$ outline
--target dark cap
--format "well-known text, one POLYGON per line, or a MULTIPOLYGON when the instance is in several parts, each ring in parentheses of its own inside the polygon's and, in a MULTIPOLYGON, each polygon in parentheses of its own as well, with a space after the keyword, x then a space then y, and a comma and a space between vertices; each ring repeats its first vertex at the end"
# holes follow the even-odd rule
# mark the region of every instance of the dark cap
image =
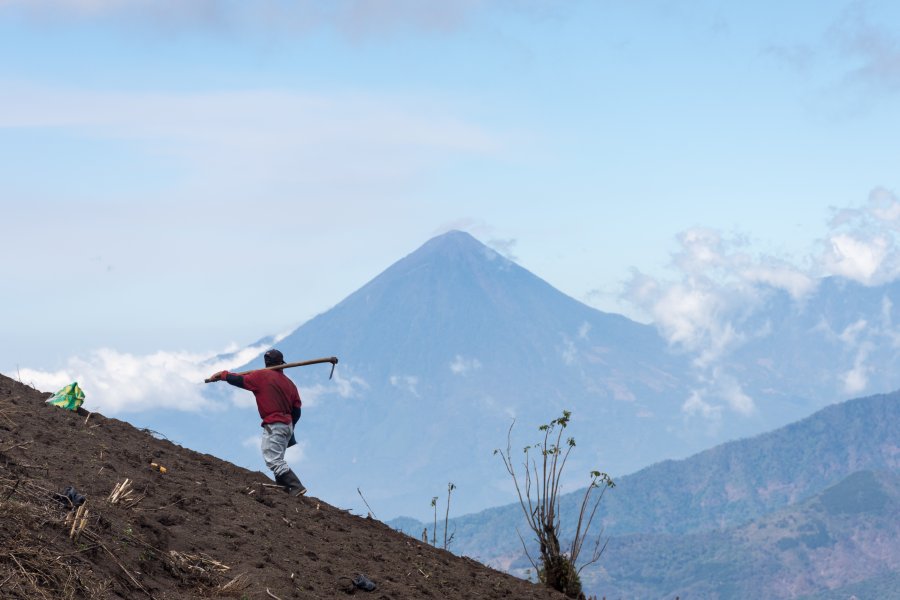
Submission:
POLYGON ((266 367, 275 366, 280 365, 285 363, 283 355, 279 350, 275 349, 269 349, 264 355, 264 362, 266 367))

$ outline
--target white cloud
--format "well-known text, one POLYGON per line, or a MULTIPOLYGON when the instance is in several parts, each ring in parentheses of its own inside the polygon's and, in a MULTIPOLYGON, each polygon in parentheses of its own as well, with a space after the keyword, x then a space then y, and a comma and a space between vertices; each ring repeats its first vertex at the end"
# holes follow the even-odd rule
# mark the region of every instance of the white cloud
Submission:
POLYGON ((853 369, 842 374, 841 379, 844 385, 843 388, 845 393, 854 394, 862 392, 865 388, 868 382, 867 373, 865 366, 861 364, 856 364, 853 369))
POLYGON ((514 249, 517 244, 517 240, 513 238, 507 239, 498 239, 494 238, 487 241, 486 244, 508 260, 513 261, 517 261, 518 259, 514 253, 514 249))
MULTIPOLYGON (((835 209, 825 234, 811 251, 802 267, 775 256, 753 253, 746 238, 739 235, 726 236, 709 228, 693 228, 678 235, 679 246, 671 261, 675 276, 669 279, 658 278, 634 271, 622 297, 649 317, 671 346, 692 356, 700 389, 681 406, 686 413, 717 420, 726 409, 738 415, 749 416, 757 410, 756 403, 723 367, 725 359, 746 342, 771 335, 772 327, 758 319, 771 296, 778 291, 786 292, 795 303, 802 305, 815 290, 822 277, 835 275, 867 285, 877 285, 894 280, 900 273, 900 254, 897 236, 900 232, 900 201, 892 191, 879 187, 871 191, 864 206, 835 209)), ((866 389, 870 370, 866 365, 867 351, 876 336, 886 338, 895 346, 900 345, 900 331, 895 331, 891 317, 892 302, 887 297, 883 302, 879 326, 862 318, 837 330, 823 319, 816 329, 858 353, 853 364, 841 376, 846 392, 857 393, 866 389)))
POLYGON ((693 390, 688 398, 682 405, 681 409, 687 416, 699 416, 712 423, 719 423, 724 417, 727 410, 734 414, 746 417, 754 414, 757 410, 755 402, 742 388, 739 381, 734 377, 722 371, 720 367, 716 367, 709 373, 698 378, 701 385, 693 390))
POLYGON ((255 397, 252 393, 241 393, 235 388, 229 388, 229 392, 231 393, 231 403, 237 408, 257 408, 255 397))
POLYGON ((695 228, 679 234, 679 250, 671 257, 677 278, 670 280, 652 277, 635 271, 626 289, 625 298, 651 317, 654 325, 673 347, 691 355, 700 387, 682 404, 682 410, 688 415, 698 415, 708 420, 720 420, 725 410, 744 417, 756 412, 755 402, 721 366, 725 358, 747 341, 769 335, 772 330, 751 319, 774 293, 782 290, 799 302, 815 289, 817 282, 811 275, 785 261, 769 255, 755 255, 748 251, 748 241, 742 236, 725 237, 719 232, 705 228, 695 228))
POLYGON ((412 376, 406 375, 402 376, 396 375, 392 375, 389 379, 390 384, 393 386, 407 391, 415 396, 418 396, 417 387, 420 379, 416 376, 412 376))
POLYGON ((39 23, 104 21, 138 30, 155 31, 168 35, 178 32, 196 31, 226 35, 264 35, 271 39, 293 37, 323 30, 335 31, 356 41, 401 32, 425 32, 431 34, 455 31, 464 26, 477 15, 488 10, 502 9, 504 17, 513 14, 543 16, 549 12, 558 13, 560 9, 535 0, 442 0, 438 2, 423 2, 419 0, 297 0, 290 2, 279 0, 256 0, 249 2, 233 0, 2 0, 0 9, 14 10, 39 23))
POLYGON ((670 343, 696 355, 699 367, 709 365, 749 337, 747 332, 742 331, 742 323, 755 307, 762 303, 774 290, 784 290, 797 300, 815 289, 815 279, 786 262, 770 256, 752 256, 745 251, 747 241, 739 237, 725 238, 718 232, 704 228, 694 228, 678 235, 680 250, 672 256, 672 265, 681 279, 667 282, 635 271, 626 289, 625 298, 651 317, 654 323, 670 343))
POLYGON ((560 352, 561 357, 566 365, 572 365, 578 360, 578 351, 576 346, 573 341, 566 336, 563 336, 563 346, 560 352))
POLYGON ((900 273, 900 258, 897 236, 900 231, 900 201, 893 192, 882 187, 876 187, 870 192, 866 206, 856 208, 835 209, 830 224, 830 230, 821 242, 822 249, 818 258, 820 268, 824 275, 838 275, 866 285, 878 285, 895 279, 900 273))
POLYGON ((851 394, 861 393, 866 388, 868 381, 868 370, 863 361, 856 361, 852 369, 842 374, 841 379, 844 385, 844 392, 851 394))
POLYGON ((814 291, 817 284, 816 279, 792 266, 783 264, 775 265, 755 264, 741 269, 739 276, 742 280, 752 283, 761 283, 776 289, 786 290, 796 301, 804 298, 814 291))
POLYGON ((713 405, 705 401, 701 393, 695 390, 682 405, 682 411, 689 416, 698 415, 710 421, 720 421, 722 413, 721 407, 713 405))
POLYGON ((455 374, 460 375, 466 375, 472 371, 479 370, 483 364, 476 358, 467 358, 457 354, 449 366, 450 370, 455 374))
MULTIPOLYGON (((86 395, 85 408, 109 415, 165 409, 193 412, 226 408, 219 403, 203 396, 204 380, 214 372, 248 362, 265 350, 267 344, 237 350, 230 348, 223 353, 209 353, 205 354, 175 351, 161 351, 145 355, 126 353, 107 348, 96 349, 86 355, 69 358, 63 368, 53 372, 23 367, 17 375, 22 381, 45 391, 54 391, 73 381, 78 381, 86 395)), ((232 402, 243 405, 240 395, 231 393, 232 402)))
POLYGON ((479 125, 457 115, 439 100, 354 93, 316 94, 276 90, 165 93, 98 91, 44 87, 0 81, 0 127, 58 129, 101 140, 125 141, 155 156, 162 156, 184 167, 187 172, 179 188, 183 194, 216 194, 221 210, 236 209, 245 201, 247 191, 300 186, 328 186, 332 195, 334 186, 392 187, 442 163, 449 156, 495 155, 501 147, 500 139, 479 125), (224 175, 232 194, 222 192, 220 183, 224 175))
POLYGON ((756 411, 756 407, 752 398, 745 393, 736 379, 730 377, 723 380, 718 381, 721 386, 721 394, 732 410, 741 415, 748 416, 752 414, 756 411))
POLYGON ((843 343, 851 346, 855 346, 859 337, 866 329, 868 324, 865 319, 860 319, 845 328, 838 337, 843 343))
POLYGON ((827 247, 822 257, 823 266, 829 274, 839 275, 863 283, 868 284, 873 282, 874 277, 881 267, 891 248, 891 243, 889 239, 883 236, 867 239, 861 239, 849 234, 835 234, 827 238, 827 247))
MULTIPOLYGON (((257 345, 242 347, 233 344, 218 352, 200 353, 177 351, 160 351, 144 355, 120 352, 113 349, 103 348, 89 352, 86 356, 72 356, 66 362, 66 366, 56 372, 22 367, 16 375, 23 381, 45 391, 54 391, 73 381, 78 381, 86 395, 85 407, 110 415, 161 409, 190 411, 225 409, 220 401, 213 401, 203 395, 205 378, 215 372, 248 363, 270 347, 270 341, 257 345)), ((255 403, 253 396, 227 386, 224 393, 233 405, 239 407, 254 407, 255 403)), ((275 342, 285 338, 286 332, 273 337, 275 342)))
POLYGON ((290 464, 296 464, 304 462, 308 456, 306 454, 308 442, 304 440, 297 440, 297 443, 293 446, 287 449, 285 455, 285 460, 290 464))
MULTIPOLYGON (((844 392, 848 394, 855 394, 863 392, 866 388, 868 384, 868 376, 871 369, 866 363, 874 345, 870 341, 860 342, 857 348, 855 357, 853 367, 841 375, 841 380, 844 386, 844 392)), ((856 345, 856 340, 854 336, 852 344, 856 345)))
POLYGON ((578 330, 578 338, 584 340, 588 340, 588 335, 591 329, 591 324, 587 322, 583 322, 578 330))
POLYGON ((881 330, 890 341, 893 347, 900 347, 900 331, 894 326, 892 317, 893 303, 889 297, 885 296, 882 299, 881 330))
POLYGON ((258 435, 251 436, 244 439, 241 443, 242 447, 247 448, 260 448, 261 444, 262 436, 258 434, 258 435))
POLYGON ((300 386, 300 392, 303 405, 309 407, 317 405, 330 396, 336 396, 346 399, 358 397, 371 386, 362 378, 353 374, 346 365, 335 370, 332 380, 328 384, 318 383, 312 386, 300 386))

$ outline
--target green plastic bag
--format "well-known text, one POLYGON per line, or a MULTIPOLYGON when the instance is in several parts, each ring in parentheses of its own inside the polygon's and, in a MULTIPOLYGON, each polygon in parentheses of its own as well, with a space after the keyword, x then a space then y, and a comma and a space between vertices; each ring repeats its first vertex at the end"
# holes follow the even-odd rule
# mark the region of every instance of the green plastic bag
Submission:
POLYGON ((48 403, 58 407, 73 411, 77 411, 84 401, 85 397, 84 393, 78 385, 77 382, 73 382, 60 390, 46 401, 48 403))

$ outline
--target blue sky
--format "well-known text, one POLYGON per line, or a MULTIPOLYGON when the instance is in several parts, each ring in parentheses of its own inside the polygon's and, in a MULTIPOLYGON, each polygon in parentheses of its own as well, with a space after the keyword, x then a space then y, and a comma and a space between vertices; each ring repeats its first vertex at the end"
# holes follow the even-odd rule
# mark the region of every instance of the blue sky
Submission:
POLYGON ((843 1, 730 3, 658 1, 549 3, 532 0, 331 0, 232 2, 157 0, 0 0, 0 257, 0 371, 14 375, 23 369, 48 386, 90 368, 190 362, 292 328, 333 305, 432 236, 452 228, 466 229, 570 295, 599 308, 657 322, 671 339, 690 334, 677 307, 678 287, 663 306, 639 290, 683 285, 696 268, 713 269, 721 286, 747 274, 803 292, 809 279, 835 273, 874 283, 895 277, 900 113, 900 5, 889 2, 843 1))

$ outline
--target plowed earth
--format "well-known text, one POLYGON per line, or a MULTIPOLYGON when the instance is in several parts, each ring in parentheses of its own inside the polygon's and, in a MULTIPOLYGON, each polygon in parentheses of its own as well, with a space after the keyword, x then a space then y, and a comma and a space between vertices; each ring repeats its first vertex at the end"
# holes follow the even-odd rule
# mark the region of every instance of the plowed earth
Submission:
POLYGON ((127 423, 83 410, 75 413, 44 404, 48 395, 0 375, 0 599, 66 598, 189 599, 195 598, 290 599, 333 599, 351 592, 374 600, 439 599, 563 599, 562 595, 436 548, 395 531, 379 521, 350 514, 313 497, 293 498, 273 486, 267 476, 176 445, 156 434, 136 429, 127 423), (70 485, 86 498, 80 518, 72 526, 76 511, 54 497, 70 485), (368 593, 352 586, 351 579, 363 573, 378 586, 368 593), (131 483, 114 504, 109 500, 112 490, 127 479, 131 483), (164 466, 166 473, 156 470, 150 463, 164 466))

